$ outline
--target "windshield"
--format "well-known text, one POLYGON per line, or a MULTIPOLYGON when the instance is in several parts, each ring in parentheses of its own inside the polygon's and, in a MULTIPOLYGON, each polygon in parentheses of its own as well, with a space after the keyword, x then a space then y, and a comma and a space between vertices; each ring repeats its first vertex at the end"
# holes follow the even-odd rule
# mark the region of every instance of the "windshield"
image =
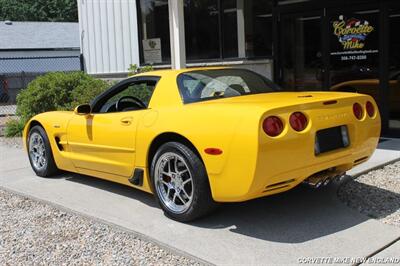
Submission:
POLYGON ((226 98, 247 95, 272 92, 280 90, 278 86, 268 79, 256 73, 249 70, 239 69, 218 69, 214 70, 201 70, 188 72, 178 75, 178 86, 184 103, 190 103, 215 99, 222 98, 226 98))

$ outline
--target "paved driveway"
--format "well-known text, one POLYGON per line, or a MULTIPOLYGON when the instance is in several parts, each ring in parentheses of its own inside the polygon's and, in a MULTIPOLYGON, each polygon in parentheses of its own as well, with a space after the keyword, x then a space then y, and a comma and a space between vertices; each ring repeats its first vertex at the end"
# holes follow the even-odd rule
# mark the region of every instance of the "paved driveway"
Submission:
POLYGON ((370 219, 348 208, 336 199, 336 187, 331 187, 315 190, 302 187, 283 194, 239 204, 225 204, 215 214, 192 224, 182 224, 167 219, 155 204, 151 195, 120 185, 80 175, 64 174, 56 178, 50 179, 36 177, 30 168, 25 153, 21 150, 0 146, 0 186, 15 191, 49 202, 92 217, 130 229, 143 237, 184 252, 214 264, 240 264, 297 263, 300 258, 311 257, 365 257, 400 237, 400 229, 370 219))

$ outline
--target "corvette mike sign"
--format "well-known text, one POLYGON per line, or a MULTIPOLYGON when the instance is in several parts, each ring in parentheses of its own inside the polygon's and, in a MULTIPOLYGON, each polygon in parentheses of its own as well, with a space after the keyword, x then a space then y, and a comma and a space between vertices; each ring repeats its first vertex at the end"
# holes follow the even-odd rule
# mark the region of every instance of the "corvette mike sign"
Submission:
POLYGON ((343 61, 350 61, 367 60, 369 55, 378 53, 377 41, 373 38, 372 38, 377 29, 366 19, 362 19, 353 17, 347 18, 343 15, 340 15, 336 20, 332 21, 332 29, 333 37, 331 43, 331 56, 337 57, 336 59, 343 61))
POLYGON ((365 42, 368 35, 373 31, 374 31, 374 27, 370 25, 367 20, 361 20, 353 18, 346 20, 344 20, 343 16, 344 15, 340 16, 338 21, 333 22, 334 33, 338 38, 339 42, 342 44, 344 50, 349 50, 360 49, 364 48, 365 42))

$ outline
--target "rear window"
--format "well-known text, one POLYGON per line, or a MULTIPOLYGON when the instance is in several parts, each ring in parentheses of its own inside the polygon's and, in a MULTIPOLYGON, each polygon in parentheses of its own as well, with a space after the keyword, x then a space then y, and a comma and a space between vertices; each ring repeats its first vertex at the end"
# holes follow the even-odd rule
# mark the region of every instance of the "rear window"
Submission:
POLYGON ((215 99, 241 96, 246 95, 265 93, 273 92, 279 90, 278 86, 268 79, 256 73, 249 70, 239 69, 219 69, 217 70, 206 70, 194 71, 183 73, 178 76, 178 86, 184 103, 190 103, 215 99))

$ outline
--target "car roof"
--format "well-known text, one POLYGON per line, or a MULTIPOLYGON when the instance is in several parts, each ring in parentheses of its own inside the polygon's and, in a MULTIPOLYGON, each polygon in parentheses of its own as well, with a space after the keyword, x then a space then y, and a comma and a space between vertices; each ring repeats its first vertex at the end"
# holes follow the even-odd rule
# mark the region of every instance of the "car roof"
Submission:
POLYGON ((155 70, 137 74, 131 77, 150 76, 158 76, 163 77, 161 76, 172 75, 170 74, 177 76, 182 73, 191 72, 191 71, 208 70, 224 69, 228 67, 200 67, 196 68, 192 68, 176 69, 167 69, 155 70))

